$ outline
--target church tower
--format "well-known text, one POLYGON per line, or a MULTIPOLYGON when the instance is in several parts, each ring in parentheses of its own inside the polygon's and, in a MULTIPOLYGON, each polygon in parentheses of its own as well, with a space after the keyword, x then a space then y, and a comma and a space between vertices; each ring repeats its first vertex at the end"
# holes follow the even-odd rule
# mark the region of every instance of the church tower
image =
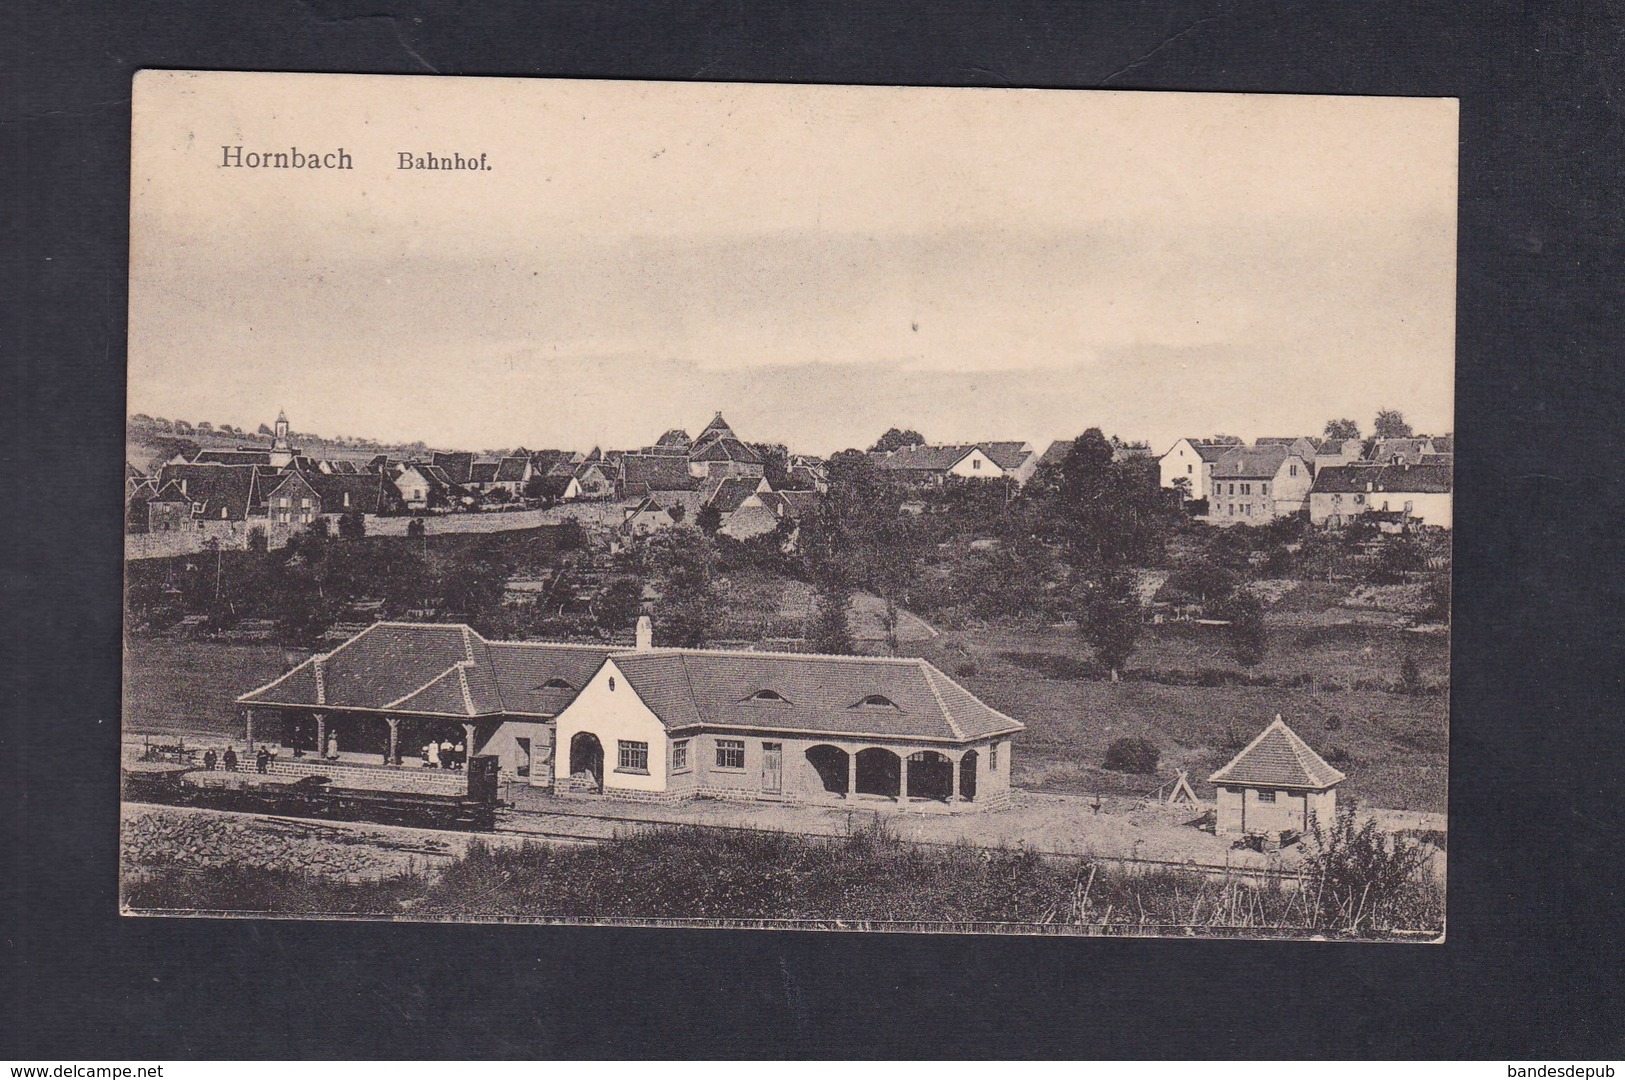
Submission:
POLYGON ((291 463, 296 452, 289 444, 289 423, 284 410, 279 409, 279 413, 274 425, 274 437, 270 452, 269 463, 274 467, 280 469, 291 463))

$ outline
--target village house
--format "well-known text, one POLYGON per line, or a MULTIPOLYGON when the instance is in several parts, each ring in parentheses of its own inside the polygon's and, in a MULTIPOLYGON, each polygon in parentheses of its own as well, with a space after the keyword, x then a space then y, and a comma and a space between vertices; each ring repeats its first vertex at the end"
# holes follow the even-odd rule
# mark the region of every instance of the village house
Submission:
POLYGON ((698 489, 701 480, 690 473, 686 456, 659 454, 626 454, 620 460, 621 469, 618 485, 619 497, 628 499, 645 497, 655 490, 665 491, 698 489))
POLYGON ((1178 487, 1181 480, 1185 481, 1188 497, 1193 500, 1209 499, 1212 468, 1223 455, 1240 444, 1233 442, 1181 438, 1159 460, 1160 486, 1169 489, 1178 487))
POLYGON ((1423 456, 1441 452, 1436 449, 1434 438, 1426 436, 1412 437, 1397 437, 1377 438, 1370 441, 1365 460, 1375 464, 1421 464, 1423 456))
POLYGON ((1305 510, 1313 476, 1308 462, 1279 444, 1256 447, 1232 447, 1213 464, 1210 473, 1210 490, 1207 520, 1218 525, 1241 524, 1261 525, 1305 510))
POLYGON ((1347 526, 1366 513, 1388 514, 1403 513, 1405 524, 1424 525, 1451 528, 1453 523, 1453 479, 1449 465, 1395 465, 1357 464, 1325 468, 1318 473, 1309 494, 1309 514, 1312 525, 1336 528, 1347 526))
POLYGON ((1316 451, 1313 462, 1314 468, 1317 476, 1322 469, 1355 463, 1363 459, 1365 451, 1365 442, 1360 439, 1323 439, 1316 451))
POLYGON ((954 444, 950 445, 921 445, 902 447, 878 460, 879 468, 908 484, 919 486, 940 486, 951 478, 993 480, 1001 479, 1010 474, 979 444, 954 444))
POLYGON ((1336 787, 1347 777, 1318 755, 1277 715, 1262 733, 1208 779, 1217 788, 1216 835, 1227 836, 1289 832, 1308 833, 1316 821, 1323 830, 1331 827, 1336 813, 1336 787))
POLYGON ((1321 440, 1305 436, 1287 436, 1283 437, 1260 437, 1254 440, 1254 446, 1281 446, 1291 453, 1312 464, 1319 450, 1321 440))

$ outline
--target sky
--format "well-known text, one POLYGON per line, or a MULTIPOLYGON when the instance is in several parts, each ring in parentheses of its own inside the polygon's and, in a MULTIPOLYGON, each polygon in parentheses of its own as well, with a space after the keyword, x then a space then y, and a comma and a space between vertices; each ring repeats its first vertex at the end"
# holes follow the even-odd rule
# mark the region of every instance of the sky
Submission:
POLYGON ((696 433, 720 409, 741 437, 817 454, 869 444, 894 424, 938 441, 1069 438, 1092 426, 1163 449, 1184 435, 1318 435, 1327 420, 1399 407, 1419 431, 1448 432, 1453 416, 1457 113, 1454 100, 144 71, 137 79, 133 131, 129 410, 255 428, 285 408, 296 430, 470 449, 647 445, 672 426, 696 433), (349 153, 353 170, 222 168, 222 147, 349 153), (487 158, 490 170, 398 170, 400 152, 487 158))

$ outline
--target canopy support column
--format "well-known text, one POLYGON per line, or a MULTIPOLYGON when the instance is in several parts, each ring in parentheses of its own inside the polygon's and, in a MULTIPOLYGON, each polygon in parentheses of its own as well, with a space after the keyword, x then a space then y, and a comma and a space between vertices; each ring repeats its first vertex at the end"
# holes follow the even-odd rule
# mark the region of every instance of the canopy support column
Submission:
POLYGON ((909 756, 906 752, 898 754, 899 762, 899 789, 897 799, 899 807, 906 806, 908 799, 909 756))
POLYGON ((326 712, 314 712, 316 723, 316 756, 318 760, 325 760, 327 743, 326 712))
POLYGON ((387 759, 389 764, 397 766, 401 764, 399 749, 399 717, 385 717, 389 730, 388 752, 387 759))
POLYGON ((248 751, 253 752, 255 745, 255 723, 254 708, 245 706, 244 713, 245 737, 247 744, 248 751))
POLYGON ((849 800, 855 799, 857 794, 857 751, 849 750, 847 754, 848 760, 848 777, 845 797, 849 800))

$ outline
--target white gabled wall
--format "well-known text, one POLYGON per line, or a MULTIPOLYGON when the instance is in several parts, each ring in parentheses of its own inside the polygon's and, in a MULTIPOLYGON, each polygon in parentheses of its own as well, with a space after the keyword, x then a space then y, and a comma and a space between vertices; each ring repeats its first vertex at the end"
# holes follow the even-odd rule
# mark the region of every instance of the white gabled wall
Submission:
POLYGON ((636 693, 612 660, 607 660, 575 700, 557 716, 554 761, 555 781, 568 780, 571 742, 577 733, 585 731, 597 735, 604 752, 604 785, 607 793, 616 789, 649 792, 664 792, 667 788, 668 745, 665 726, 636 693), (617 771, 618 744, 621 739, 648 743, 648 775, 617 771))
POLYGON ((957 477, 977 479, 997 479, 1004 475, 1003 470, 981 450, 977 448, 968 453, 949 469, 949 474, 957 477))

